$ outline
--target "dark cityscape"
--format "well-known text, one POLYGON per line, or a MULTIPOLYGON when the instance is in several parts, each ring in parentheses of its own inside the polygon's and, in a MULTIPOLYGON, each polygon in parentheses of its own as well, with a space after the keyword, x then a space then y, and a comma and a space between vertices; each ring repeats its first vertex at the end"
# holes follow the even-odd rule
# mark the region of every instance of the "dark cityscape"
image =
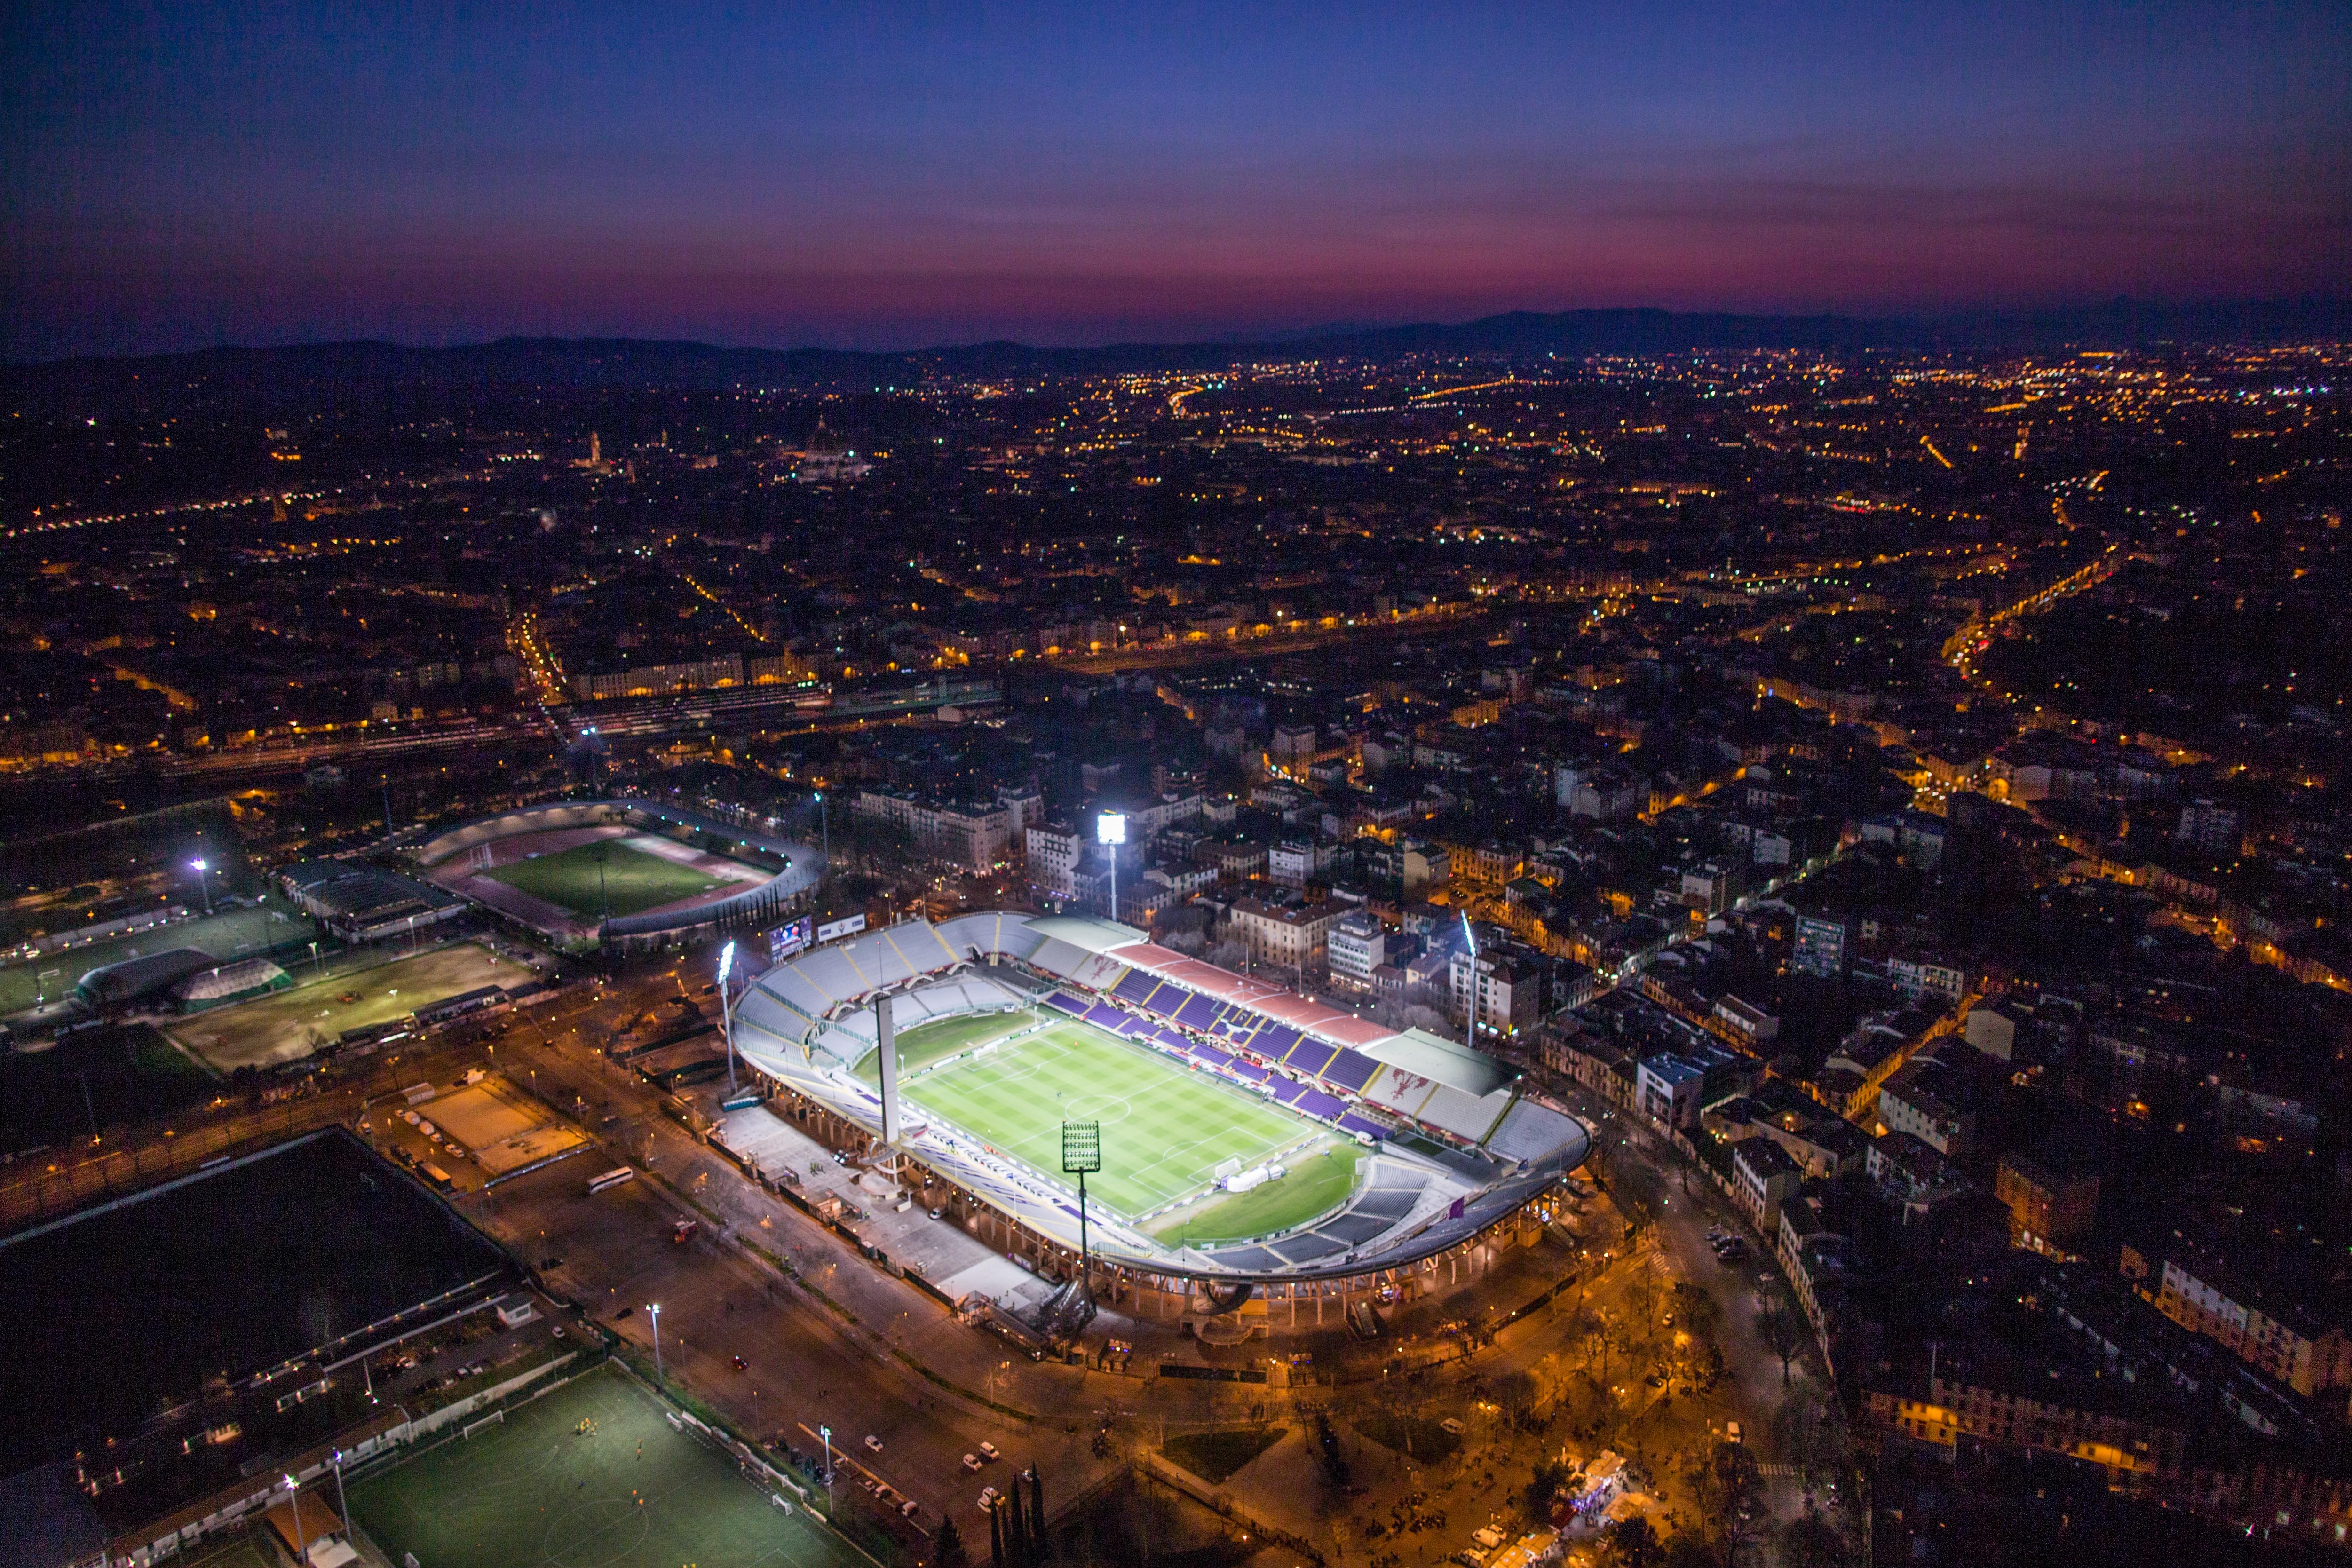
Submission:
POLYGON ((376 16, 60 4, 9 23, 0 335, 0 1568, 1776 1568, 2352 1561, 2352 29, 2326 6, 1542 14, 834 13, 376 16))

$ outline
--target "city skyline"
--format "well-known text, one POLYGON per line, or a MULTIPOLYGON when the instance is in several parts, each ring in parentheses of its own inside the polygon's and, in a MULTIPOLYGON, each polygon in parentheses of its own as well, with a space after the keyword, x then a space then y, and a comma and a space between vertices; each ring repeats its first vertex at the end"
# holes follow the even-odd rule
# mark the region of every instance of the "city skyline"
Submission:
POLYGON ((236 19, 68 5, 20 27, 6 49, 12 145, 0 351, 16 359, 360 338, 438 344, 514 334, 688 338, 758 346, 906 349, 1007 337, 1044 344, 1246 337, 1532 310, 1622 307, 1898 316, 2136 298, 2184 300, 2324 297, 2352 269, 2344 31, 2322 6, 2242 14, 2173 5, 1943 16, 1906 8, 1847 16, 1801 7, 1731 20, 1669 10, 1559 16, 1486 10, 1444 21, 1293 10, 1244 29, 1194 16, 1088 21, 1079 13, 914 19, 599 13, 566 22, 355 20, 297 12, 236 19))

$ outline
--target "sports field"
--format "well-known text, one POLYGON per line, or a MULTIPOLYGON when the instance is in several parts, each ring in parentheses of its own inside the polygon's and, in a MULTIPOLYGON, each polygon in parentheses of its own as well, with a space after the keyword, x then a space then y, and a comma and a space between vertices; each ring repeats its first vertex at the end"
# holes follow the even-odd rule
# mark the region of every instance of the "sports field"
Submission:
POLYGON ((495 867, 480 874, 576 916, 593 921, 606 911, 616 918, 655 909, 730 886, 730 880, 608 838, 495 867))
MULTIPOLYGON (((1317 1134, 1314 1125, 1255 1095, 1076 1020, 1063 1020, 974 1059, 935 1068, 906 1083, 906 1096, 1040 1171, 1059 1175, 1060 1123, 1066 1119, 1100 1121, 1103 1170, 1088 1180, 1088 1193, 1125 1216, 1136 1216, 1211 1184, 1221 1163, 1232 1160, 1244 1170, 1317 1134)), ((907 1037, 919 1049, 924 1029, 907 1037)))
MULTIPOLYGON (((1038 1026, 1049 1016, 1027 1008, 1004 1012, 969 1015, 926 1024, 896 1035, 895 1046, 902 1081, 939 1062, 971 1048, 1038 1026)), ((879 1084, 879 1049, 868 1052, 854 1068, 857 1075, 869 1084, 879 1084)))
POLYGON ((297 965, 298 988, 186 1017, 165 1027, 167 1037, 225 1075, 244 1065, 265 1067, 307 1056, 347 1030, 398 1019, 429 1004, 489 984, 516 985, 534 977, 530 968, 472 942, 458 942, 363 970, 312 980, 310 972, 297 965))
POLYGON ((735 1461, 715 1444, 671 1426, 661 1403, 617 1372, 606 1368, 512 1411, 507 1419, 348 1484, 353 1521, 393 1563, 410 1553, 428 1568, 668 1568, 699 1563, 862 1568, 865 1559, 807 1516, 789 1492, 790 1514, 739 1473, 735 1461))

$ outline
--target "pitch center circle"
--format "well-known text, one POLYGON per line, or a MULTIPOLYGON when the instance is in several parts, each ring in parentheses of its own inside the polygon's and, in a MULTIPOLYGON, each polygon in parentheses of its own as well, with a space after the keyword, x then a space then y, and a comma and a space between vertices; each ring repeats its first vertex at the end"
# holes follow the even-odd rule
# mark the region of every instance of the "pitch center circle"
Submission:
POLYGON ((1131 1106, 1129 1097, 1111 1095, 1081 1096, 1066 1103, 1064 1119, 1075 1121, 1122 1121, 1129 1112, 1131 1106))

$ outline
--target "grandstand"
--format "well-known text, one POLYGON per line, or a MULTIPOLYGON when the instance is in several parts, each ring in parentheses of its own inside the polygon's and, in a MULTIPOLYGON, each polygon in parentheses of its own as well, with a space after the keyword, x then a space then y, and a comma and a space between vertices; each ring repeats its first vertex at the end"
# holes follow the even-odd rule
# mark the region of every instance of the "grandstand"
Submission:
POLYGON ((1442 1264, 1481 1268, 1525 1226, 1519 1214, 1581 1161, 1590 1139, 1580 1122, 1526 1093, 1511 1070, 1483 1054, 1417 1030, 1399 1031, 1151 944, 1141 931, 1100 919, 988 911, 933 924, 917 920, 805 952, 760 975, 735 1010, 737 1051, 784 1091, 793 1110, 870 1148, 882 1125, 872 1000, 891 995, 906 1110, 898 1152, 949 1183, 971 1229, 1050 1275, 1072 1272, 1077 1213, 1042 1131, 1064 1115, 1129 1117, 1152 1168, 1122 1180, 1111 1165, 1120 1130, 1105 1120, 1106 1171, 1094 1185, 1093 1249, 1116 1285, 1166 1304, 1242 1285, 1320 1305, 1442 1264), (1314 1167, 1323 1186, 1299 1205, 1223 1198, 1216 1188, 1235 1165, 1328 1150, 1346 1156, 1314 1167), (1265 1234, 1224 1235, 1195 1215, 1266 1215, 1265 1234))

